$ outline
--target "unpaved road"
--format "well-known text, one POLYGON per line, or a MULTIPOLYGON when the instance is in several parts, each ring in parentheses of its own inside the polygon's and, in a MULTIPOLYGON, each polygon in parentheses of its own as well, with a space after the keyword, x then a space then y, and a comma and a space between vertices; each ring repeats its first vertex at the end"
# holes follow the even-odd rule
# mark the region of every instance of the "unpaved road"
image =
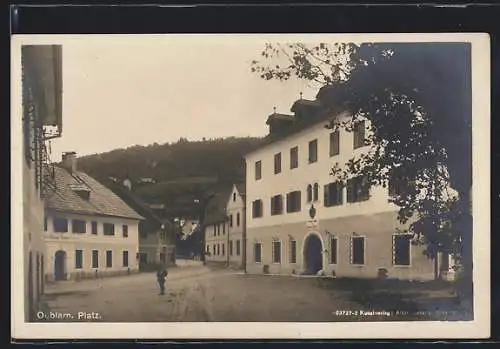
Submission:
MULTIPOLYGON (((372 294, 370 299, 354 300, 352 287, 333 287, 320 278, 307 278, 287 276, 244 275, 224 269, 212 270, 202 266, 174 268, 168 272, 166 295, 159 295, 154 272, 128 276, 52 284, 47 287, 46 305, 43 309, 43 316, 56 316, 57 320, 48 318, 41 321, 94 321, 117 322, 193 322, 197 321, 246 322, 278 322, 282 321, 303 322, 356 321, 398 321, 405 320, 399 315, 353 314, 362 311, 370 311, 375 303, 383 304, 382 300, 377 300, 376 294, 372 294)), ((389 296, 385 301, 388 306, 396 302, 395 296, 389 296)), ((427 313, 406 320, 429 319, 427 313)), ((448 311, 441 315, 449 319, 454 315, 448 311)), ((412 291, 408 297, 415 300, 416 294, 412 291)), ((438 316, 435 310, 432 316, 438 316)))
POLYGON ((346 309, 355 305, 348 302, 340 293, 336 297, 317 286, 318 279, 307 279, 242 275, 226 270, 210 270, 204 267, 181 268, 171 271, 167 279, 166 295, 159 295, 154 273, 76 282, 64 282, 47 286, 45 314, 59 314, 59 322, 64 317, 68 321, 77 321, 79 313, 98 314, 98 320, 95 315, 93 321, 117 322, 192 321, 331 321, 336 319, 331 313, 339 309, 346 309))

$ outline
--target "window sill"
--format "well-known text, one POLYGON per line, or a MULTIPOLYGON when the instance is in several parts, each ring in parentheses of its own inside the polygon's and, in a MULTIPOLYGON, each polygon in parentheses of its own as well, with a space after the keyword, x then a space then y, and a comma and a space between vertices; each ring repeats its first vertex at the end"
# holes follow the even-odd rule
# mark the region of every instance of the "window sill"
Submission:
POLYGON ((356 267, 364 267, 367 265, 363 264, 355 264, 351 263, 351 266, 356 267))
POLYGON ((406 269, 411 268, 411 265, 395 265, 394 263, 393 267, 397 268, 401 268, 406 269))

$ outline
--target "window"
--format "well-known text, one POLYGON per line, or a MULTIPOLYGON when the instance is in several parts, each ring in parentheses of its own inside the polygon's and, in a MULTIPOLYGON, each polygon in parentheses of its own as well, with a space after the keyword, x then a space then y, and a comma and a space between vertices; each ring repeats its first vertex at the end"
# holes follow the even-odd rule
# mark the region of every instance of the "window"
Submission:
POLYGON ((389 181, 388 190, 389 196, 397 196, 404 192, 409 186, 411 182, 412 181, 409 182, 403 178, 397 176, 393 176, 389 181))
POLYGON ((301 192, 299 191, 294 191, 287 194, 287 211, 288 213, 299 212, 301 209, 301 192))
POLYGON ((75 269, 82 269, 83 263, 83 251, 81 250, 75 250, 75 269))
POLYGON ((330 132, 330 137, 329 152, 330 156, 334 156, 339 154, 339 131, 337 130, 331 133, 330 132))
POLYGON ((217 236, 220 236, 220 224, 217 224, 217 236))
POLYGON ((80 233, 85 234, 86 232, 86 222, 82 220, 72 220, 72 232, 75 233, 80 233))
POLYGON ((92 221, 91 224, 91 234, 96 235, 98 234, 98 225, 96 221, 92 221))
POLYGON ((98 250, 93 250, 92 253, 92 268, 98 268, 99 266, 99 257, 98 250))
POLYGON ((228 243, 228 245, 229 255, 232 256, 233 254, 233 242, 231 239, 228 243))
POLYGON ((213 252, 214 257, 216 254, 216 246, 215 244, 212 246, 213 252))
POLYGON ((281 153, 278 153, 274 155, 274 174, 277 174, 281 172, 281 153))
POLYGON ((399 266, 410 266, 411 246, 411 235, 407 234, 394 234, 393 237, 393 264, 399 266))
POLYGON ((272 262, 276 264, 282 263, 281 262, 281 242, 279 241, 273 241, 272 244, 272 262))
POLYGON ((233 202, 237 201, 236 200, 236 193, 233 193, 233 202))
POLYGON ((239 228, 240 224, 240 214, 241 213, 237 212, 237 217, 236 215, 237 219, 237 225, 239 228))
POLYGON ((259 218, 263 216, 263 204, 261 199, 253 201, 252 206, 252 217, 255 218, 259 218))
POLYGON ((262 261, 262 244, 260 243, 255 243, 254 246, 254 261, 257 263, 261 263, 262 261))
POLYGON ((313 163, 317 162, 318 156, 317 150, 318 146, 318 142, 317 139, 316 139, 309 142, 309 158, 308 156, 309 163, 313 163))
POLYGON ((236 243, 236 255, 239 256, 241 252, 241 249, 240 240, 237 240, 236 243))
POLYGON ((260 180, 262 177, 262 163, 259 159, 259 161, 255 162, 255 178, 256 180, 260 180))
POLYGON ((337 263, 338 255, 337 257, 338 251, 338 241, 337 237, 332 236, 330 239, 330 264, 337 264, 337 263))
POLYGON ((293 169, 298 167, 298 146, 297 146, 290 149, 290 169, 293 169))
POLYGON ((359 265, 363 265, 365 262, 365 238, 363 237, 352 237, 351 240, 351 264, 359 265))
POLYGON ((312 186, 310 183, 307 187, 307 202, 311 202, 313 198, 312 193, 312 186))
POLYGON ((288 261, 292 264, 296 263, 297 261, 297 242, 294 240, 290 240, 290 261, 288 261))
POLYGON ((222 254, 224 257, 225 253, 225 244, 222 244, 222 254))
POLYGON ((54 218, 53 220, 53 224, 54 232, 56 232, 63 233, 68 232, 68 220, 63 218, 54 218))
POLYGON ((123 237, 127 238, 128 236, 128 225, 122 225, 122 227, 123 237))
POLYGON ((103 234, 107 236, 111 236, 115 235, 115 228, 114 224, 110 223, 104 223, 103 226, 103 234))
POLYGON ((107 250, 106 253, 106 266, 107 268, 111 268, 112 266, 112 252, 111 250, 107 250))
POLYGON ((356 149, 364 146, 365 144, 365 122, 363 121, 358 121, 360 122, 356 122, 353 128, 353 148, 356 149))
POLYGON ((231 213, 230 218, 230 227, 233 227, 233 216, 231 213))
POLYGON ((271 197, 271 215, 279 215, 283 213, 283 200, 282 195, 274 195, 276 196, 271 197))
POLYGON ((44 218, 44 231, 47 231, 48 229, 48 220, 46 215, 44 218))
POLYGON ((224 223, 226 222, 222 223, 222 234, 225 235, 226 228, 224 227, 226 227, 226 223, 224 223))
POLYGON ((123 267, 128 267, 129 265, 129 255, 128 251, 123 251, 122 258, 123 267))
POLYGON ((217 244, 217 255, 220 255, 220 246, 221 245, 217 244))
POLYGON ((213 236, 217 236, 217 226, 215 223, 213 226, 213 236))
POLYGON ((313 188, 313 200, 314 202, 318 201, 319 191, 319 187, 318 183, 314 183, 313 188))
POLYGON ((369 191, 370 187, 367 182, 366 177, 360 176, 348 180, 347 187, 347 202, 351 203, 365 201, 369 199, 369 191))
POLYGON ((324 206, 327 207, 342 205, 343 201, 343 188, 342 183, 337 181, 338 182, 333 182, 328 184, 324 186, 324 206))

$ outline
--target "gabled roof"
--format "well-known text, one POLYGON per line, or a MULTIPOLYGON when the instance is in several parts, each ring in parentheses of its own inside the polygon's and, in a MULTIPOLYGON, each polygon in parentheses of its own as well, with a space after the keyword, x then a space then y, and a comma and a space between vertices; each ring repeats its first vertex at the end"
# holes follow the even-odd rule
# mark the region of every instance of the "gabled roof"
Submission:
POLYGON ((130 190, 119 183, 111 181, 104 182, 108 188, 109 188, 118 196, 128 205, 146 219, 155 225, 161 227, 162 224, 171 225, 171 223, 167 221, 162 220, 143 200, 130 190))
POLYGON ((237 191, 238 189, 239 194, 243 197, 245 197, 245 183, 237 183, 235 184, 237 191))
POLYGON ((215 195, 209 202, 206 209, 204 222, 203 223, 204 226, 217 223, 221 223, 227 219, 226 209, 227 207, 227 203, 231 194, 233 187, 232 185, 224 188, 217 193, 215 195))
POLYGON ((112 191, 96 180, 83 172, 77 171, 70 173, 65 169, 55 165, 54 170, 54 188, 49 193, 45 200, 45 205, 46 209, 55 211, 79 214, 105 216, 110 216, 140 220, 145 219, 129 206, 118 196, 112 191), (86 190, 91 193, 88 199, 83 198, 74 190, 77 186, 81 190, 86 190))

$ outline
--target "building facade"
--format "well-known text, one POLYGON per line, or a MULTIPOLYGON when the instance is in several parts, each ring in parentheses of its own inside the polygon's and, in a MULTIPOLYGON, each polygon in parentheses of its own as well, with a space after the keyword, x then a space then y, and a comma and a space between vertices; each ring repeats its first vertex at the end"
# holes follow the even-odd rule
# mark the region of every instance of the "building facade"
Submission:
POLYGON ((244 246, 245 220, 245 209, 244 184, 235 184, 232 189, 232 192, 230 193, 226 207, 226 211, 228 216, 227 229, 228 227, 228 256, 229 264, 239 269, 244 267, 244 246))
POLYGON ((144 271, 155 269, 160 265, 166 265, 175 264, 175 259, 176 249, 175 226, 166 220, 161 219, 145 202, 134 193, 131 183, 126 181, 122 184, 115 180, 110 180, 106 185, 130 207, 144 218, 139 223, 138 229, 139 239, 139 269, 144 271))
POLYGON ((44 266, 46 281, 53 281, 101 277, 106 276, 131 274, 139 271, 139 223, 143 218, 108 188, 86 174, 77 170, 75 153, 71 152, 63 154, 62 165, 54 167, 55 180, 52 192, 45 200, 45 210, 44 237, 47 253, 44 266))
POLYGON ((334 131, 325 127, 329 119, 346 120, 351 116, 343 111, 325 111, 319 102, 300 99, 292 108, 295 115, 272 114, 268 120, 270 131, 264 146, 246 155, 246 189, 247 269, 249 273, 304 274, 322 274, 340 277, 376 277, 384 275, 390 278, 429 280, 435 278, 435 263, 423 254, 423 248, 412 244, 409 235, 398 233, 403 228, 397 220, 398 207, 388 201, 391 190, 397 190, 397 186, 381 187, 370 187, 364 184, 363 178, 353 178, 343 184, 335 181, 331 173, 332 167, 337 163, 341 166, 353 157, 369 150, 364 141, 369 130, 367 121, 357 123, 352 133, 340 128, 334 131))
POLYGON ((204 254, 206 263, 228 264, 228 256, 227 252, 229 232, 229 217, 226 210, 228 200, 233 188, 226 188, 213 196, 207 204, 202 227, 204 234, 205 253, 204 254))
POLYGON ((44 291, 44 266, 47 256, 43 239, 44 215, 44 199, 47 194, 52 179, 46 143, 51 138, 60 137, 62 130, 62 49, 61 45, 25 45, 21 51, 22 71, 23 143, 22 147, 24 156, 22 164, 23 198, 23 249, 24 261, 23 265, 24 287, 24 315, 26 321, 34 321, 40 298, 44 291))

